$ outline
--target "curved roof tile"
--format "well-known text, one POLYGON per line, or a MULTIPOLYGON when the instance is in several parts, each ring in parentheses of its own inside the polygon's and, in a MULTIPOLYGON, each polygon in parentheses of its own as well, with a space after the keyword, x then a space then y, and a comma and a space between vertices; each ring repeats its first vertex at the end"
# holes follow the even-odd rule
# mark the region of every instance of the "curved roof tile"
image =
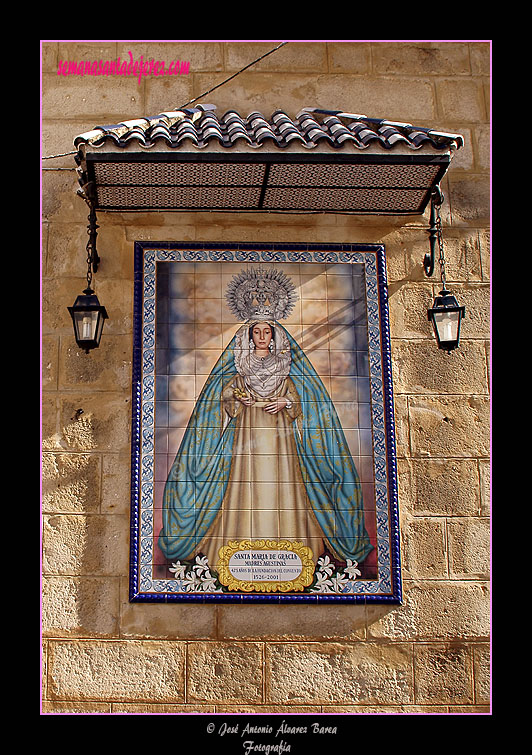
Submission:
POLYGON ((399 142, 416 151, 426 143, 436 149, 459 148, 464 141, 459 134, 449 134, 396 122, 337 111, 328 111, 312 108, 304 108, 293 120, 284 110, 276 110, 268 120, 261 112, 254 111, 244 118, 236 110, 229 110, 219 117, 214 111, 214 106, 205 105, 179 111, 164 112, 154 117, 135 119, 117 124, 99 126, 74 138, 74 145, 78 148, 85 143, 97 147, 110 140, 118 147, 124 147, 135 139, 144 149, 149 149, 162 139, 171 147, 178 149, 190 139, 199 149, 207 149, 213 140, 229 149, 241 138, 251 147, 259 149, 268 140, 281 149, 286 148, 295 138, 304 148, 313 149, 324 141, 334 148, 341 149, 344 144, 349 143, 360 149, 365 149, 370 143, 378 143, 385 149, 391 149, 399 142))

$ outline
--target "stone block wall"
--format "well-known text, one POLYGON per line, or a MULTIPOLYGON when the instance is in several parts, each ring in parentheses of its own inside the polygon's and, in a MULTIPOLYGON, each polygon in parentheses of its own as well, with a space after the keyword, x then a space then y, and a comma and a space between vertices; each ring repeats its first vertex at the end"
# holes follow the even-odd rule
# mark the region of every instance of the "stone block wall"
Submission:
MULTIPOLYGON (((428 217, 195 213, 100 213, 98 243, 101 264, 93 283, 109 314, 100 348, 89 355, 77 350, 67 309, 85 286, 87 205, 78 197, 73 155, 43 161, 42 223, 42 547, 43 713, 313 712, 481 713, 490 711, 489 358, 490 313, 489 262, 489 146, 490 44, 486 42, 365 42, 291 42, 204 99, 223 111, 232 107, 245 115, 256 109, 268 116, 279 106, 294 116, 303 107, 338 108, 465 135, 465 146, 456 154, 442 188, 446 198, 443 211, 448 283, 466 309, 461 348, 449 355, 438 351, 425 314, 440 286, 438 275, 426 279, 422 264, 428 248, 428 217), (387 257, 396 419, 404 602, 402 606, 134 604, 128 602, 130 432, 133 295, 133 246, 135 240, 330 243, 384 243, 387 257)), ((178 108, 276 45, 256 42, 49 42, 42 43, 42 151, 45 156, 70 152, 74 136, 93 127, 178 108), (60 61, 127 59, 190 60, 189 75, 142 78, 57 75, 60 61)))

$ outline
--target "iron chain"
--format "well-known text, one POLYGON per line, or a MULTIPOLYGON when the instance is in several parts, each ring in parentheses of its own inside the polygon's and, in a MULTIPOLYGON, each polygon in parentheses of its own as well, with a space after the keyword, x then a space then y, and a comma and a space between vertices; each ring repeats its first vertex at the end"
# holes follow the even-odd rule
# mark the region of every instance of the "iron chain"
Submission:
POLYGON ((436 204, 436 229, 439 252, 439 260, 441 275, 441 280, 443 285, 443 289, 447 288, 446 287, 445 262, 444 251, 443 238, 442 225, 440 213, 440 204, 436 204))

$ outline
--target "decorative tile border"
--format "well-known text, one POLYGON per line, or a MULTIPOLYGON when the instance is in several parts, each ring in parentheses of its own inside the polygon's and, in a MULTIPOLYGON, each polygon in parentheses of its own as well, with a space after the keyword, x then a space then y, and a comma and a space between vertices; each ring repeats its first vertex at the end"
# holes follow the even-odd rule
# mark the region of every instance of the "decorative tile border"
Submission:
MULTIPOLYGON (((380 245, 321 245, 181 244, 170 242, 135 242, 135 289, 133 375, 131 544, 130 551, 130 601, 142 601, 301 602, 360 602, 401 603, 400 558, 393 398, 384 247, 380 245), (213 590, 208 571, 206 577, 208 592, 188 591, 185 573, 178 579, 153 579, 153 536, 155 393, 156 303, 156 265, 161 262, 202 262, 363 264, 365 270, 375 489, 378 548, 378 579, 371 580, 350 579, 354 572, 332 575, 326 564, 320 564, 324 584, 331 580, 342 593, 319 592, 300 594, 235 595, 213 590)), ((202 564, 192 566, 196 585, 202 574, 202 564)))

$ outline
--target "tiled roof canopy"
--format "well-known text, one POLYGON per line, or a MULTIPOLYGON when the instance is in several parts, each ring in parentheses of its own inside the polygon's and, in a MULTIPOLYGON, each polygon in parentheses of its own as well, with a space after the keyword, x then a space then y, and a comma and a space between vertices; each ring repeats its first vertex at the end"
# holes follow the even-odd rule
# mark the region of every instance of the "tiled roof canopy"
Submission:
POLYGON ((269 119, 256 111, 244 118, 233 109, 218 117, 214 106, 206 105, 107 126, 100 126, 74 139, 80 185, 98 210, 198 210, 348 212, 363 214, 407 214, 424 212, 434 186, 438 185, 450 164, 453 152, 464 143, 461 136, 360 115, 306 108, 292 120, 283 110, 276 110, 269 119))

